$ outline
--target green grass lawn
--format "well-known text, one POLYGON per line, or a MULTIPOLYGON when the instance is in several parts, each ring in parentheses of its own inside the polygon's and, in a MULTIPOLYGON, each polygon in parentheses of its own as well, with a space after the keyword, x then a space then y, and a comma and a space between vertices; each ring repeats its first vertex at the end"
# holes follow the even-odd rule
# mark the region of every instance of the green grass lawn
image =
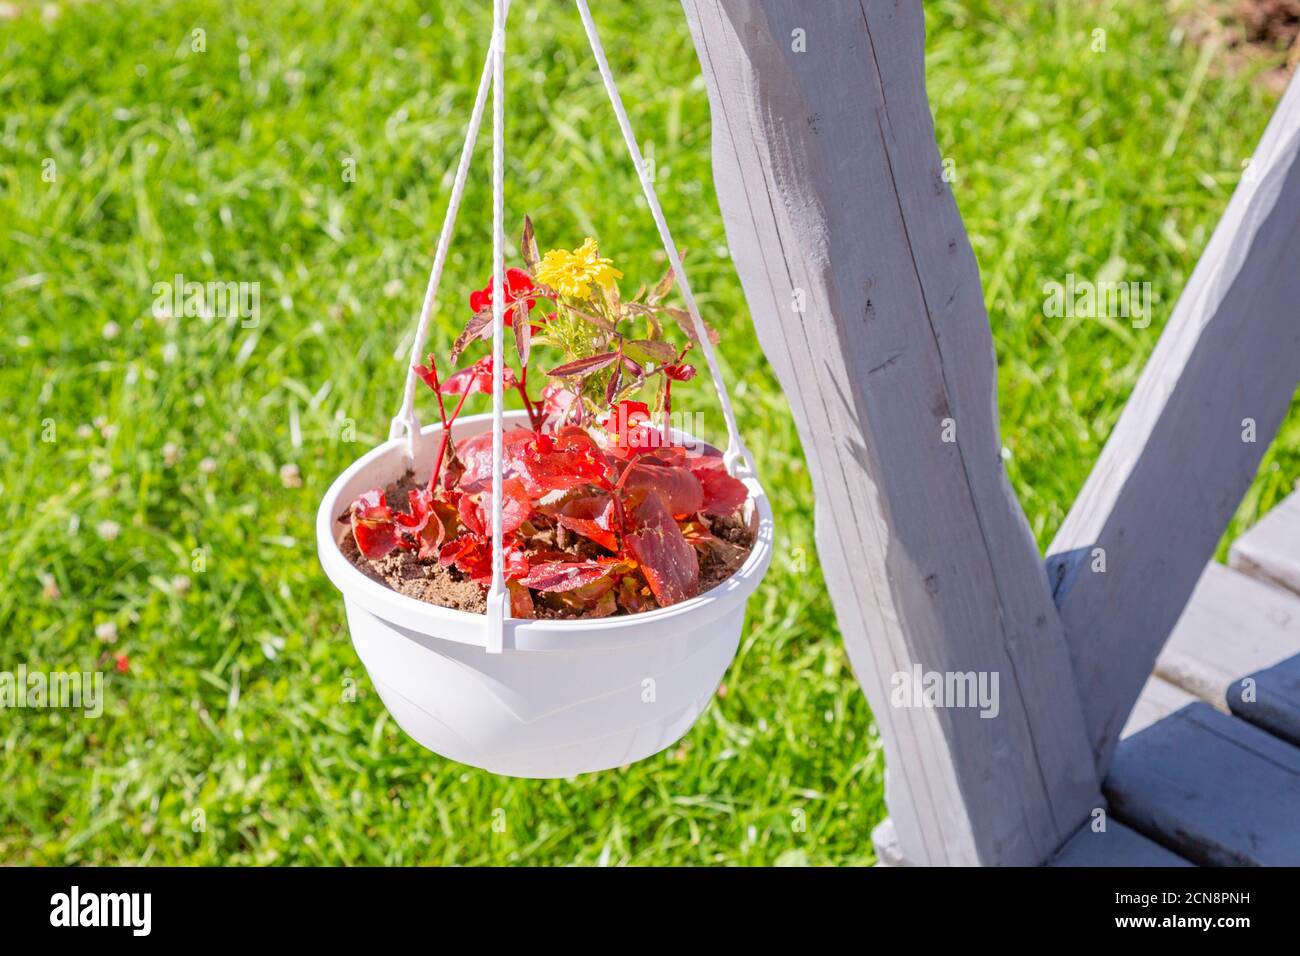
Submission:
MULTIPOLYGON (((883 817, 881 745, 838 635, 812 547, 812 495, 789 411, 751 332, 710 180, 708 103, 678 4, 602 4, 597 15, 634 124, 653 149, 662 199, 708 319, 717 327, 741 421, 776 509, 779 547, 720 697, 676 749, 631 767, 569 781, 508 781, 432 756, 403 735, 384 711, 349 643, 340 600, 314 558, 314 508, 336 473, 386 435, 488 32, 490 6, 480 0, 272 3, 195 1, 60 4, 50 19, 36 5, 0 26, 0 667, 111 672, 101 720, 37 710, 0 712, 0 863, 732 863, 870 864, 869 829, 883 817), (261 322, 153 317, 154 285, 181 273, 188 279, 261 283, 261 322), (297 465, 302 485, 281 480, 284 465, 297 465)), ((1010 473, 1039 541, 1046 546, 1095 459, 1272 110, 1269 95, 1182 43, 1172 15, 1150 0, 1039 3, 941 0, 927 4, 930 91, 943 155, 955 160, 955 192, 979 257, 1000 361, 1001 413, 1010 473), (1043 317, 1043 283, 1068 274, 1152 281, 1157 309, 1152 327, 1043 317), (1096 28, 1107 30, 1104 54, 1089 49, 1096 28)), ((508 223, 532 213, 544 245, 573 245, 592 233, 635 283, 662 272, 662 255, 570 4, 517 0, 508 70, 508 223)), ((448 267, 434 345, 445 350, 489 268, 486 136, 448 267)), ((1300 468, 1300 416, 1292 414, 1229 534, 1284 497, 1300 468)), ((719 432, 706 383, 696 382, 674 404, 694 403, 719 432)))

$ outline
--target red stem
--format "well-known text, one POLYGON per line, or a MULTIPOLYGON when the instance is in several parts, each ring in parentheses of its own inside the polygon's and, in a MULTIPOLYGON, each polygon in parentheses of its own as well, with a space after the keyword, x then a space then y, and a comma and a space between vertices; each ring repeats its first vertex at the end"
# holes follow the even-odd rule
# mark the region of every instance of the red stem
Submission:
POLYGON ((665 373, 664 375, 665 393, 663 415, 663 423, 661 447, 666 443, 671 444, 670 436, 671 432, 670 418, 671 412, 671 386, 672 378, 665 373))
MULTIPOLYGON (((457 405, 449 421, 444 410, 442 414, 443 428, 439 450, 431 477, 427 486, 427 491, 431 494, 436 493, 436 486, 446 452, 451 440, 451 426, 458 416, 469 394, 469 390, 467 389, 461 395, 457 405)), ((441 393, 439 389, 439 397, 440 411, 442 406, 441 393)))
POLYGON ((528 368, 525 364, 521 369, 521 374, 516 384, 525 408, 530 420, 530 426, 534 432, 540 431, 541 420, 540 415, 541 400, 535 403, 530 399, 527 390, 527 372, 528 368))

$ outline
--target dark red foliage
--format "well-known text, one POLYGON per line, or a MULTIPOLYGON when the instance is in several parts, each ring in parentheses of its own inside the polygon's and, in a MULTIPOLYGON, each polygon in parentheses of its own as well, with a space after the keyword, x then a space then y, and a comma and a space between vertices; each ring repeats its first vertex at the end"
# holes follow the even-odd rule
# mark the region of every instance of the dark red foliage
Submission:
POLYGON ((595 542, 612 553, 618 550, 616 531, 616 511, 613 497, 606 493, 568 498, 553 509, 552 514, 558 524, 595 542))
POLYGON ((623 484, 626 495, 631 496, 638 492, 658 491, 672 515, 677 518, 684 518, 703 509, 705 500, 704 490, 700 479, 687 468, 674 465, 664 465, 638 458, 635 463, 629 466, 628 474, 623 484))
POLYGON ((351 506, 350 515, 353 534, 359 549, 364 556, 370 559, 382 558, 394 549, 398 542, 398 531, 383 491, 371 490, 358 497, 351 506))
MULTIPOLYGON (((492 433, 488 431, 457 444, 457 456, 465 471, 459 480, 459 487, 466 492, 475 493, 491 486, 492 473, 492 433)), ((523 466, 523 458, 526 447, 537 437, 534 432, 524 428, 506 430, 503 435, 503 474, 505 478, 520 477, 523 466)))
POLYGON ((695 549, 687 541, 660 494, 652 489, 643 499, 631 516, 634 530, 625 537, 629 553, 637 561, 654 596, 661 606, 668 606, 697 595, 699 587, 699 567, 695 549))
POLYGON ((521 579, 521 583, 531 589, 547 592, 567 591, 594 583, 610 575, 619 567, 620 563, 615 558, 602 561, 563 562, 550 562, 532 566, 527 576, 521 579))
POLYGON ((721 456, 705 455, 692 460, 691 471, 700 482, 703 490, 703 501, 700 510, 716 516, 726 516, 734 513, 747 500, 748 492, 743 483, 726 472, 721 456))
MULTIPOLYGON (((492 578, 491 542, 490 537, 468 531, 444 544, 439 553, 439 562, 444 566, 454 565, 462 573, 477 583, 487 585, 492 578)), ((507 541, 505 549, 504 573, 507 580, 523 578, 528 572, 529 564, 526 555, 511 543, 507 541)))
MULTIPOLYGON (((502 525, 502 535, 513 534, 528 518, 532 510, 532 504, 522 482, 516 478, 505 478, 502 483, 503 498, 502 525)), ((477 496, 462 493, 458 504, 458 510, 462 523, 474 533, 491 537, 492 496, 489 477, 487 489, 477 496)))
MULTIPOLYGON (((729 564, 743 559, 743 548, 714 536, 698 515, 733 515, 749 497, 744 484, 727 473, 719 454, 693 455, 678 447, 650 448, 628 459, 600 446, 584 428, 568 425, 554 432, 513 429, 503 436, 504 461, 502 526, 513 615, 535 614, 534 592, 551 608, 593 616, 610 614, 621 608, 630 613, 678 603, 699 593, 699 554, 709 552, 729 564), (570 550, 526 553, 519 534, 536 515, 600 546, 609 556, 585 561, 570 550)), ((486 587, 491 579, 491 432, 461 442, 454 456, 453 480, 431 492, 426 488, 410 491, 408 512, 391 510, 381 490, 360 495, 349 512, 360 552, 374 560, 397 548, 417 549, 421 559, 436 559, 486 587)), ((641 426, 634 409, 630 420, 641 426)))
POLYGON ((563 491, 591 484, 604 488, 610 488, 613 471, 602 450, 584 429, 571 425, 562 427, 555 433, 537 433, 531 442, 524 446, 520 458, 520 475, 532 497, 539 498, 556 491, 563 491))

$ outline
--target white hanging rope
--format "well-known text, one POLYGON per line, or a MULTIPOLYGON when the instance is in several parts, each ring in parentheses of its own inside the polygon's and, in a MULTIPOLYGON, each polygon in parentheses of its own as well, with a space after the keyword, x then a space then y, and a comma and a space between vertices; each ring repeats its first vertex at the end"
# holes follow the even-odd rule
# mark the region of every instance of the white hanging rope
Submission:
MULTIPOLYGON (((493 80, 493 288, 492 300, 493 320, 492 349, 493 360, 492 381, 493 406, 492 415, 492 577, 487 597, 486 620, 486 649, 489 654, 503 651, 507 593, 504 580, 503 525, 503 436, 504 312, 507 293, 504 264, 504 86, 505 0, 494 0, 494 25, 491 49, 493 80)), ((514 321, 526 321, 526 317, 516 316, 514 321)))
MULTIPOLYGON (((492 80, 493 54, 497 40, 495 31, 486 56, 452 190, 438 242, 408 363, 402 406, 390 426, 389 440, 406 431, 409 457, 413 458, 420 433, 420 426, 414 408, 418 379, 413 367, 422 362, 433 309, 458 215, 492 80)), ((504 15, 508 15, 511 0, 504 0, 504 15)))
POLYGON ((704 354, 728 431, 728 446, 724 455, 724 460, 729 473, 753 473, 752 459, 740 436, 729 398, 706 327, 700 313, 676 247, 665 219, 652 181, 647 172, 643 158, 609 66, 586 0, 576 0, 589 42, 631 159, 637 172, 646 199, 694 325, 699 345, 704 354))

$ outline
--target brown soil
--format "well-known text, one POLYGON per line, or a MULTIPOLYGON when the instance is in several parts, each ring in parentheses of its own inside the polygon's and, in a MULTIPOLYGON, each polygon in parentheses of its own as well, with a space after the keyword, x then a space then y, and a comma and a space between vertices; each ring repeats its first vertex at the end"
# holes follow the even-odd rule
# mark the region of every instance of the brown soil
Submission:
MULTIPOLYGON (((370 577, 400 593, 435 605, 476 613, 486 613, 486 591, 453 567, 442 567, 436 559, 419 559, 413 551, 397 550, 378 560, 367 559, 360 552, 352 535, 347 533, 340 548, 348 560, 370 577)), ((528 539, 526 551, 563 549, 573 553, 576 559, 592 559, 609 553, 591 541, 557 525, 541 526, 536 535, 528 539)), ((700 592, 704 593, 731 577, 740 565, 719 558, 713 551, 700 553, 700 592)), ((746 558, 754 542, 754 534, 738 517, 723 519, 705 517, 713 535, 744 548, 746 558)), ((419 486, 410 471, 385 489, 388 502, 396 511, 408 500, 408 491, 419 486)), ((574 617, 571 613, 546 608, 539 600, 536 604, 537 619, 574 617)), ((620 607, 616 615, 628 613, 620 607)))
POLYGON ((1276 93, 1282 93, 1300 58, 1300 0, 1185 0, 1179 5, 1183 13, 1179 21, 1190 39, 1200 45, 1214 44, 1219 50, 1214 68, 1231 72, 1254 72, 1259 83, 1276 93))
POLYGON ((1274 51, 1290 49, 1300 31, 1300 0, 1239 0, 1235 5, 1235 12, 1245 28, 1248 41, 1265 46, 1274 51))

